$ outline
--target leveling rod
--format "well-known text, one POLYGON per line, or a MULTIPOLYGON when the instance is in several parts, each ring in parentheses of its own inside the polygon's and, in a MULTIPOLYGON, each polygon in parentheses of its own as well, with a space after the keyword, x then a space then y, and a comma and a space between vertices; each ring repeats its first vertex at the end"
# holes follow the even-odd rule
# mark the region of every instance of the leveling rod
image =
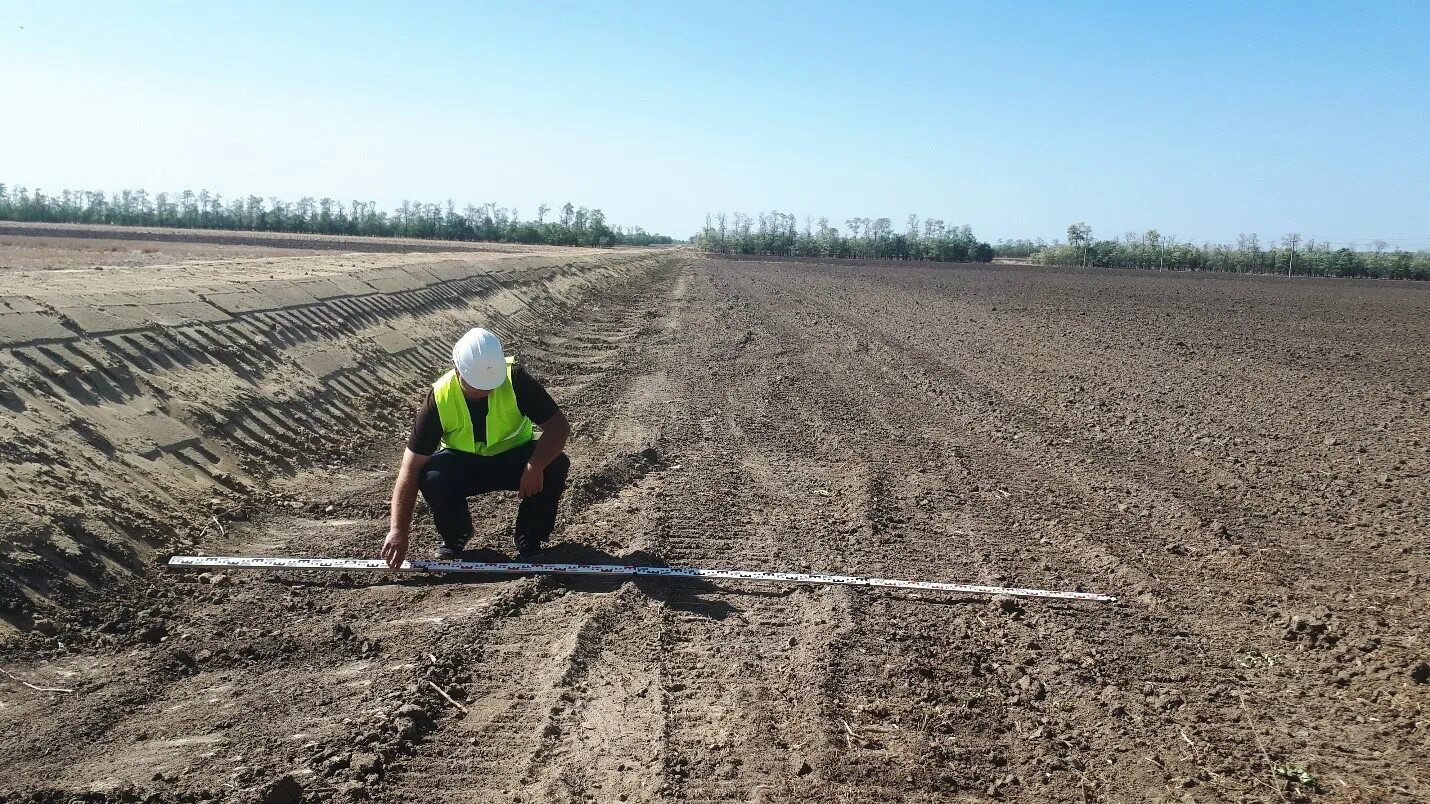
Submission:
MULTIPOLYGON (((403 562, 397 572, 478 573, 512 575, 543 574, 715 579, 772 583, 834 585, 1075 600, 1115 603, 1115 597, 1093 593, 902 580, 835 575, 679 567, 554 563, 493 563, 418 559, 403 562)), ((168 562, 170 567, 287 570, 391 571, 385 561, 373 559, 326 558, 238 557, 173 556, 168 562)))

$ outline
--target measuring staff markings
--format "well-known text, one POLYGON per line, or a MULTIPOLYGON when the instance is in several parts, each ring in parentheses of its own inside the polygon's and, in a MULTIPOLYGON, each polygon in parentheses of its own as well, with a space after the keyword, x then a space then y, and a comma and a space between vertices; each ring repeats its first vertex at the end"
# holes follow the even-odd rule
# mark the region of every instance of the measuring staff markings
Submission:
MULTIPOLYGON (((413 559, 406 561, 395 571, 405 572, 584 575, 718 579, 787 584, 835 585, 1074 600, 1111 603, 1118 599, 1112 596, 1094 593, 877 578, 838 575, 683 567, 554 563, 535 564, 518 562, 496 563, 413 559)), ((214 556, 173 556, 168 563, 170 567, 288 570, 392 571, 385 562, 377 559, 214 556)))

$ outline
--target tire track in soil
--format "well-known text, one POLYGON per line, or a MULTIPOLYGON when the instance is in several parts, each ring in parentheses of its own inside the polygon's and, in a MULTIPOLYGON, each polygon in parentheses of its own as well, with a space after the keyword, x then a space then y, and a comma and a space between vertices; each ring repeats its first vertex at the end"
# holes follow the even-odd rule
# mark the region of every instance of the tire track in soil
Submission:
POLYGON ((467 686, 468 712, 429 736, 416 755, 397 764, 397 780, 381 796, 393 800, 476 801, 523 797, 540 801, 581 800, 581 792, 595 785, 629 785, 632 776, 603 773, 596 761, 607 751, 622 748, 621 739, 643 739, 626 723, 641 690, 651 689, 650 673, 639 665, 618 666, 604 659, 606 641, 633 635, 616 624, 630 620, 631 596, 620 592, 594 598, 537 580, 524 580, 535 589, 529 604, 461 635, 447 634, 445 640, 460 638, 481 648, 463 662, 473 680, 467 686), (586 734, 598 729, 605 740, 586 734))
MULTIPOLYGON (((780 565, 906 578, 967 577, 966 562, 950 561, 936 545, 937 535, 920 541, 904 525, 927 511, 907 509, 900 499, 913 474, 937 469, 938 453, 915 449, 904 433, 902 407, 871 407, 866 383, 824 368, 833 365, 816 353, 821 343, 840 342, 826 333, 811 336, 801 331, 808 319, 791 328, 767 309, 759 309, 738 324, 751 327, 752 344, 778 344, 778 353, 792 358, 788 367, 775 362, 764 368, 777 379, 786 404, 764 416, 752 416, 748 427, 766 458, 768 487, 784 492, 772 511, 825 508, 826 518, 800 523, 780 565)), ((886 706, 863 701, 871 680, 898 670, 887 662, 891 646, 908 634, 899 624, 923 615, 932 602, 912 596, 840 591, 839 626, 808 630, 823 637, 820 666, 803 683, 820 690, 817 763, 821 771, 799 786, 785 781, 785 794, 817 796, 832 790, 864 798, 902 797, 929 786, 913 777, 926 758, 906 745, 896 716, 892 724, 871 722, 864 709, 890 715, 886 706)), ((787 297, 780 288, 741 286, 731 307, 741 309, 740 299, 787 297)), ((934 794, 952 792, 949 784, 933 784, 934 794)), ((792 308, 791 317, 805 319, 802 308, 792 308)))
MULTIPOLYGON (((810 759, 823 750, 821 686, 805 683, 826 660, 823 636, 838 626, 843 592, 803 590, 785 591, 685 584, 669 589, 661 629, 660 675, 666 712, 665 727, 667 798, 713 801, 754 801, 783 793, 790 782, 811 773, 810 759)), ((767 568, 781 566, 791 534, 810 530, 807 516, 787 508, 779 474, 771 474, 770 449, 749 430, 764 416, 771 368, 765 355, 751 353, 726 314, 710 303, 699 275, 691 280, 695 295, 681 322, 689 329, 668 359, 666 371, 686 402, 667 436, 677 446, 669 481, 677 486, 658 492, 654 505, 661 528, 654 551, 670 564, 767 568)), ((813 477, 818 470, 807 465, 804 472, 813 477)))
MULTIPOLYGON (((611 610, 633 608, 629 593, 604 580, 536 578, 520 581, 533 587, 533 601, 518 612, 457 636, 443 635, 446 658, 475 680, 469 692, 470 712, 433 732, 411 757, 396 763, 377 799, 407 802, 441 788, 451 801, 565 800, 590 783, 627 785, 629 774, 616 778, 608 768, 593 781, 591 773, 602 768, 586 747, 565 745, 560 736, 611 728, 610 706, 626 706, 625 696, 592 698, 592 673, 596 691, 604 692, 612 678, 629 679, 642 664, 625 662, 624 671, 614 670, 602 647, 620 621, 611 610), (589 724, 580 718, 588 709, 597 713, 589 724)), ((589 540, 620 505, 619 489, 656 469, 633 442, 612 445, 593 436, 592 427, 629 397, 640 368, 649 362, 653 312, 673 280, 667 270, 615 290, 587 310, 590 323, 540 335, 521 348, 539 365, 586 369, 587 377, 565 373, 547 386, 577 424, 569 450, 577 467, 558 526, 557 541, 547 552, 548 561, 612 561, 631 548, 607 533, 589 540)), ((472 504, 474 521, 508 522, 514 503, 478 497, 472 504)), ((478 536, 470 547, 509 549, 506 525, 478 536)))
MULTIPOLYGON (((901 416, 904 411, 930 411, 930 400, 916 379, 925 371, 903 350, 879 350, 869 376, 878 376, 851 418, 849 405, 830 410, 836 430, 869 431, 871 422, 885 424, 878 438, 885 450, 870 455, 869 506, 875 535, 868 545, 889 545, 893 550, 861 550, 865 572, 910 576, 942 563, 928 560, 960 542, 971 548, 980 582, 1065 588, 1074 586, 1066 561, 1078 559, 1050 540, 1029 538, 1027 524, 1009 508, 968 505, 982 494, 1000 502, 1009 495, 1001 488, 1027 489, 1047 467, 1032 468, 1030 457, 1003 450, 988 456, 970 455, 965 445, 947 437, 948 421, 930 428, 928 418, 901 416), (923 493, 961 484, 973 493, 963 501, 963 528, 943 534, 928 526, 931 501, 923 493), (948 465, 947 457, 962 455, 963 472, 948 465), (989 492, 967 479, 975 476, 993 483, 989 492)), ((941 696, 961 699, 963 710, 978 709, 979 717, 961 725, 958 748, 950 755, 938 749, 939 738, 928 729, 931 720, 947 733, 953 729, 935 703, 931 680, 899 690, 904 717, 894 717, 895 728, 907 732, 906 716, 924 710, 917 732, 904 738, 903 752, 881 758, 884 792, 910 785, 941 794, 969 785, 989 795, 1008 795, 1010 785, 1040 786, 1049 770, 1063 770, 1069 765, 1025 749, 1026 734, 1049 739, 1055 733, 1077 732, 1065 720, 1054 728, 1047 718, 1020 718, 1018 708, 1045 697, 1048 682, 1022 669, 1037 663, 1042 638, 1049 637, 1074 651, 1080 665, 1096 664, 1111 644, 1131 642, 1140 630, 1177 634, 1186 632, 1154 615, 1139 628, 1129 626, 1125 617, 1108 618, 1105 611, 1067 610, 1035 639, 1011 625, 1024 617, 1024 605, 1009 602, 996 616, 955 617, 957 644, 966 646, 958 658, 916 652, 904 669, 932 679, 946 666, 971 668, 970 681, 941 696), (1104 630, 1101 639, 1086 640, 1079 629, 1091 628, 1104 630)), ((909 655, 909 631, 888 628, 889 622, 916 622, 933 629, 943 625, 927 615, 926 607, 881 600, 866 609, 874 629, 852 629, 840 652, 845 657, 909 655)), ((818 313, 796 327, 780 327, 779 342, 802 338, 813 344, 839 343, 838 333, 810 325, 820 320, 840 322, 845 332, 868 333, 868 325, 831 310, 807 296, 759 277, 743 287, 756 297, 779 293, 818 313)), ((891 708, 887 699, 862 704, 885 719, 891 708)), ((857 371, 858 363, 830 358, 816 364, 857 371)), ((890 685, 866 683, 850 687, 850 696, 868 698, 868 688, 890 685)), ((1097 786, 1081 782, 1076 794, 1090 795, 1097 786)), ((851 385, 850 379, 835 376, 829 387, 851 385)), ((1064 739, 1062 750, 1076 752, 1078 743, 1064 739)), ((1034 602, 1028 608, 1067 608, 1034 602)), ((843 677, 858 677, 857 665, 843 677)), ((855 729, 884 727, 877 723, 855 729)))
MULTIPOLYGON (((825 599, 807 593, 772 594, 654 581, 623 586, 614 615, 601 603, 595 609, 564 612, 553 619, 539 608, 523 610, 523 626, 500 624, 486 640, 502 644, 504 658, 483 655, 472 667, 490 677, 556 678, 547 695, 511 695, 504 681, 480 694, 503 714, 482 725, 487 715, 463 717, 457 736, 471 730, 470 749, 436 734, 432 752, 401 770, 414 787, 394 786, 385 796, 395 801, 417 793, 420 780, 470 776, 494 781, 486 795, 529 800, 578 800, 584 795, 624 795, 626 800, 748 800, 751 791, 798 774, 801 752, 808 753, 820 704, 798 692, 811 666, 828 660, 801 635, 818 634, 836 613, 825 599), (536 668, 530 662, 556 632, 574 647, 536 668)), ((691 335, 721 328, 696 305, 682 298, 690 280, 683 274, 672 287, 677 310, 646 345, 660 349, 660 371, 640 376, 616 406, 617 418, 601 435, 628 444, 657 444, 651 460, 664 465, 660 472, 643 476, 639 504, 602 494, 566 524, 565 534, 578 534, 628 513, 626 552, 639 549, 671 564, 769 566, 777 557, 777 531, 761 524, 758 512, 772 507, 748 467, 727 460, 749 448, 718 390, 736 380, 709 372, 727 356, 684 352, 710 342, 717 353, 730 343, 691 335), (692 509, 686 489, 711 498, 692 509), (679 417, 670 417, 670 401, 677 398, 685 405, 679 417)), ((483 800, 474 790, 465 800, 483 800)))

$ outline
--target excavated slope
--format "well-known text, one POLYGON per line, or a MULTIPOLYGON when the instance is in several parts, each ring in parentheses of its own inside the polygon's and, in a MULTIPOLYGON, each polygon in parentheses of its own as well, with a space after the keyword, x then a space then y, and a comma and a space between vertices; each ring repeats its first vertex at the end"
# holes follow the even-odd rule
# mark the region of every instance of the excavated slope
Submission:
POLYGON ((464 328, 478 323, 509 334, 569 306, 608 283, 667 259, 650 252, 567 252, 542 255, 433 254, 314 256, 198 262, 161 266, 9 273, 0 276, 0 446, 0 613, 9 628, 30 626, 35 615, 100 585, 141 575, 159 550, 201 538, 205 528, 222 529, 221 519, 242 518, 263 478, 328 461, 401 417, 402 405, 444 361, 449 344, 464 328))

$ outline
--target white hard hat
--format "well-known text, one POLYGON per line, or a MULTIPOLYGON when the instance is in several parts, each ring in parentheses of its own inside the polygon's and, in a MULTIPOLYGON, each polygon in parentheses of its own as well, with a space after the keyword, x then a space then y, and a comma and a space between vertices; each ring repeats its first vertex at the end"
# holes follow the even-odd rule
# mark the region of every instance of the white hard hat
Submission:
POLYGON ((491 391, 501 386, 507 380, 507 368, 501 343, 495 334, 483 328, 472 328, 453 347, 452 358, 459 375, 468 384, 477 389, 491 391))

